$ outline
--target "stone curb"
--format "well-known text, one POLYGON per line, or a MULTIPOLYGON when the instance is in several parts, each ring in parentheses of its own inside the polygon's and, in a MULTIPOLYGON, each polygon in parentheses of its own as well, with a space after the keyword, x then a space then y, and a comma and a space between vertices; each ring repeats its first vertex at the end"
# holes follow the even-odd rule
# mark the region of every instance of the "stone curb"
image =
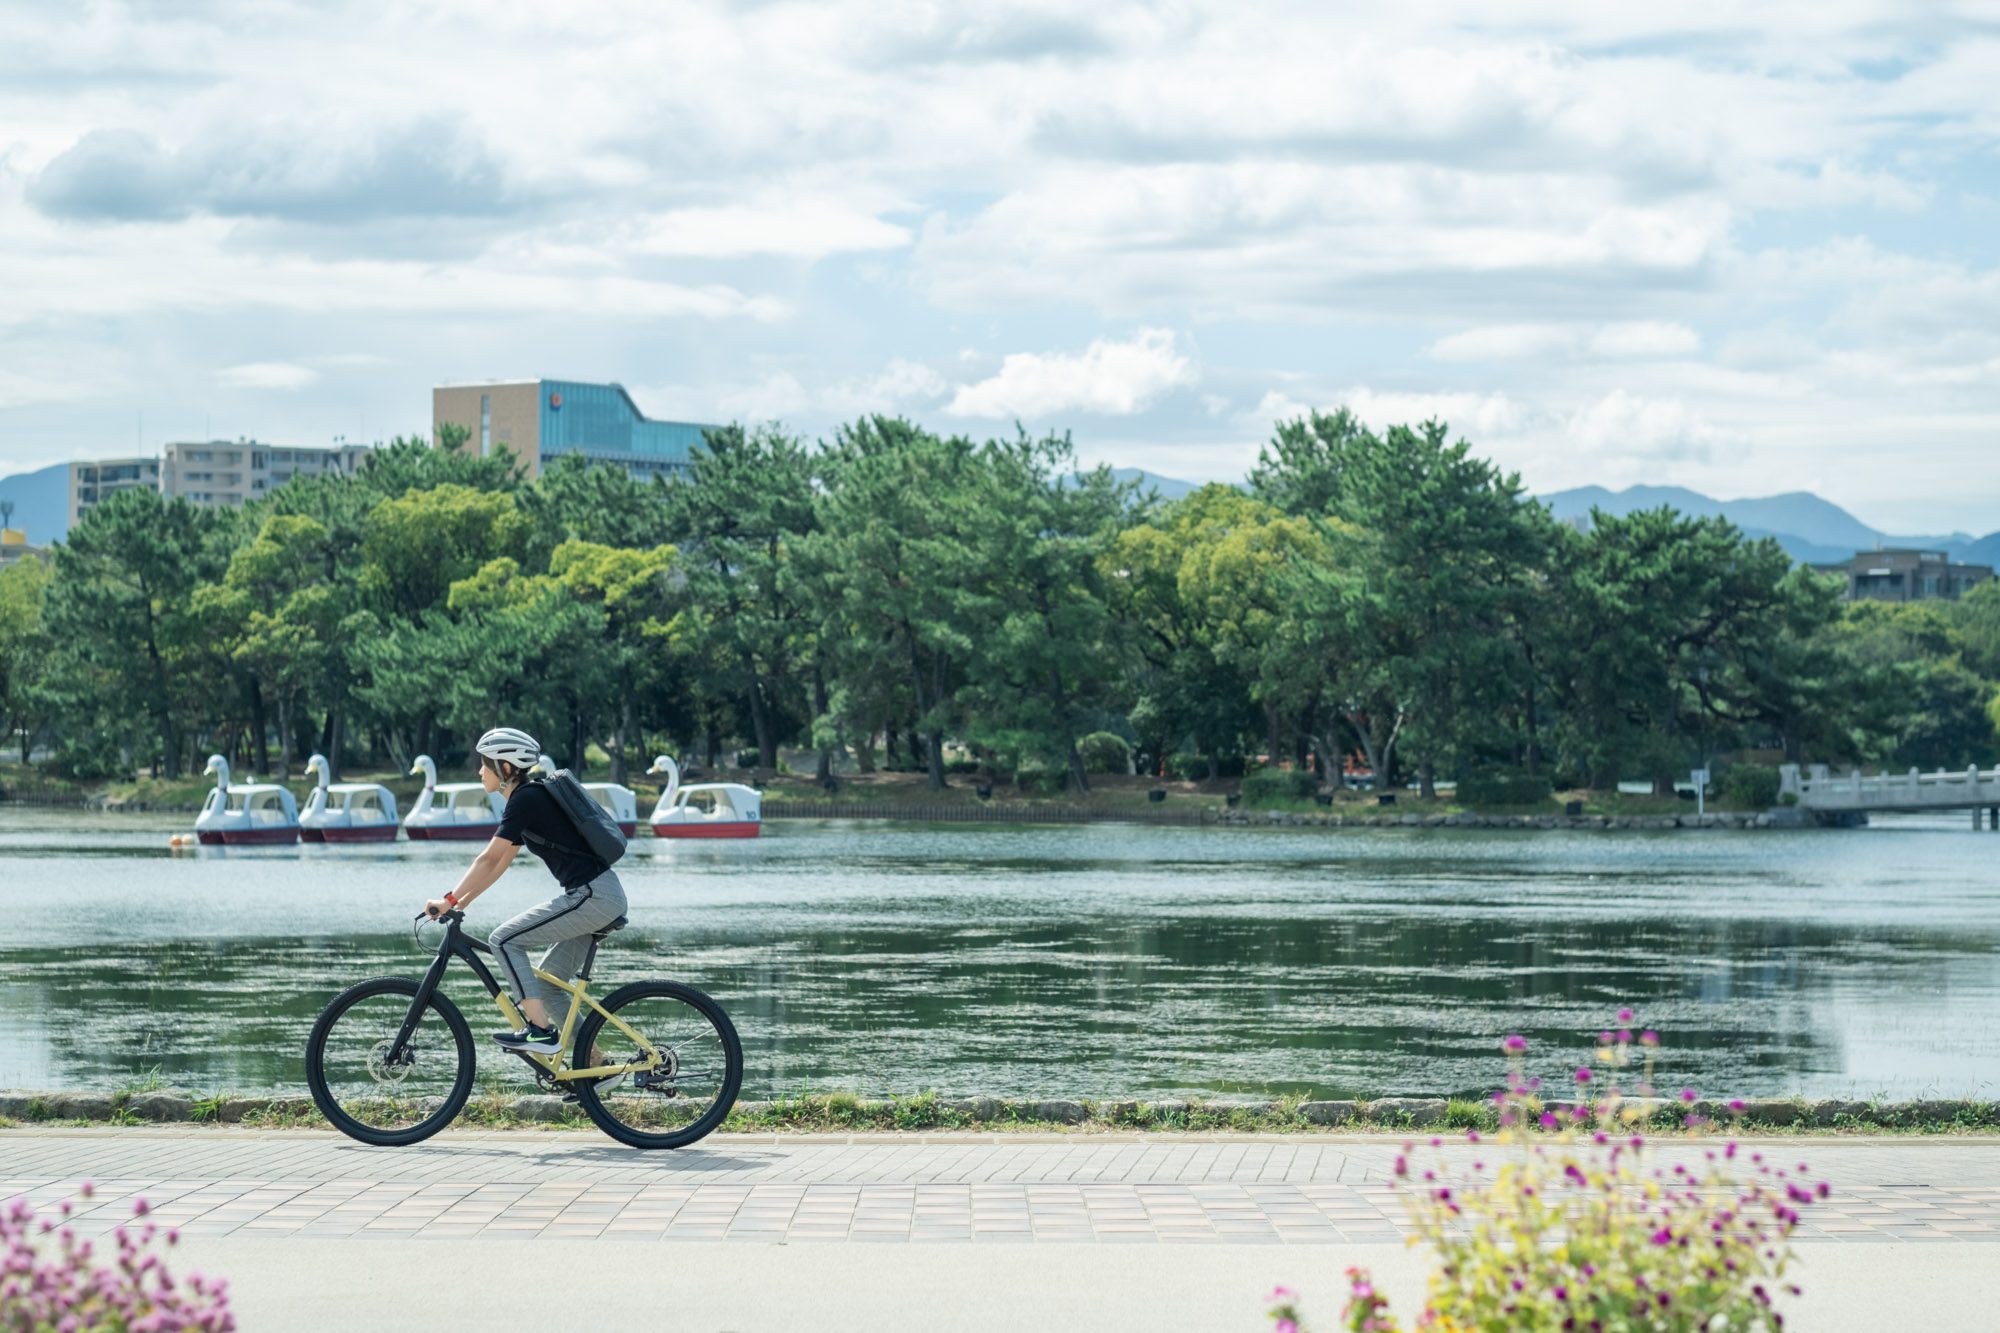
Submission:
MULTIPOLYGON (((1251 1128, 1275 1120, 1282 1125, 1390 1129, 1438 1127, 1446 1123, 1450 1103, 1444 1098, 1387 1097, 1369 1100, 1315 1100, 1291 1106, 1268 1100, 1091 1100, 1069 1099, 1013 1100, 984 1096, 936 1100, 930 1105, 978 1122, 1023 1122, 1070 1126, 1091 1124, 1123 1128, 1186 1128, 1192 1119, 1204 1127, 1251 1128)), ((237 1124, 269 1115, 315 1115, 311 1098, 294 1096, 204 1098, 180 1089, 134 1093, 0 1091, 0 1117, 24 1123, 58 1121, 237 1124)), ((2000 1103, 1931 1099, 1886 1104, 1835 1099, 1817 1101, 1745 1099, 1739 1113, 1729 1103, 1703 1099, 1687 1111, 1723 1125, 1735 1121, 1749 1127, 1890 1128, 1953 1124, 1969 1128, 2000 1128, 2000 1103)), ((554 1124, 581 1117, 581 1109, 559 1097, 543 1095, 513 1098, 504 1109, 518 1121, 554 1124)), ((892 1122, 877 1128, 894 1128, 897 1108, 923 1105, 927 1099, 853 1099, 853 1109, 892 1122)), ((778 1101, 739 1102, 734 1114, 757 1120, 821 1098, 778 1101)), ((1676 1106, 1656 1102, 1653 1107, 1670 1120, 1682 1114, 1676 1106)), ((937 1128, 928 1122, 912 1129, 937 1128)))

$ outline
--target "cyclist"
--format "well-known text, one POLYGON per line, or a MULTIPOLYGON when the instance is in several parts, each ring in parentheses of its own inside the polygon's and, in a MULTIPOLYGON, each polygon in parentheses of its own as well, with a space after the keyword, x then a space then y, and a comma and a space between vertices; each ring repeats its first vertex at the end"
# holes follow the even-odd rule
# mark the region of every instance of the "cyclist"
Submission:
POLYGON ((513 917, 494 930, 488 939, 501 965, 502 977, 519 1005, 527 1025, 522 1031, 493 1033, 494 1039, 504 1048, 541 1054, 559 1053, 561 1040, 549 1006, 560 1002, 567 1011, 568 995, 534 977, 527 950, 545 948, 541 969, 569 981, 587 957, 590 936, 626 913, 626 894, 615 872, 587 850, 573 824, 533 770, 542 753, 535 739, 516 728, 500 727, 485 732, 475 745, 482 785, 505 798, 505 809, 497 831, 452 891, 425 904, 431 917, 467 906, 503 875, 526 842, 560 884, 560 894, 513 917))

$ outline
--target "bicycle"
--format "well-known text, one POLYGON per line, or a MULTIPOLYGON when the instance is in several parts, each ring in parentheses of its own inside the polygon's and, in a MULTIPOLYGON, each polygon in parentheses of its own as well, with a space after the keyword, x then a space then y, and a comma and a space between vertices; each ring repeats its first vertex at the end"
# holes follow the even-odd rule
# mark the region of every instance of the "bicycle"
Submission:
MULTIPOLYGON (((724 1121, 740 1090, 744 1064, 740 1041, 728 1014, 710 996, 690 986, 663 980, 633 981, 599 1001, 589 994, 590 971, 600 943, 628 922, 624 916, 592 935, 591 947, 574 983, 536 968, 535 975, 571 995, 557 1053, 509 1052, 527 1062, 540 1086, 576 1102, 599 1128, 620 1142, 642 1149, 677 1149, 705 1137, 724 1121), (583 1050, 592 1062, 575 1068, 566 1055, 583 1050)), ((440 915, 446 931, 422 980, 377 976, 336 995, 316 1020, 306 1047, 306 1074, 315 1104, 336 1129, 368 1145, 401 1146, 423 1141, 449 1124, 465 1106, 475 1074, 474 1040, 462 1011, 438 986, 452 959, 468 964, 514 1029, 524 1026, 523 1016, 479 955, 494 952, 485 942, 464 935, 462 910, 440 915)))

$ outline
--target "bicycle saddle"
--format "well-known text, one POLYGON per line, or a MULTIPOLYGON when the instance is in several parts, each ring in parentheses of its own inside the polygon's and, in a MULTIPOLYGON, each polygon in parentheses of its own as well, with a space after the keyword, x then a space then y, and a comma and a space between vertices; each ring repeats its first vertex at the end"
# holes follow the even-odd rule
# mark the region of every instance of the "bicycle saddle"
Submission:
POLYGON ((629 924, 629 918, 622 915, 593 933, 593 938, 601 940, 629 924))

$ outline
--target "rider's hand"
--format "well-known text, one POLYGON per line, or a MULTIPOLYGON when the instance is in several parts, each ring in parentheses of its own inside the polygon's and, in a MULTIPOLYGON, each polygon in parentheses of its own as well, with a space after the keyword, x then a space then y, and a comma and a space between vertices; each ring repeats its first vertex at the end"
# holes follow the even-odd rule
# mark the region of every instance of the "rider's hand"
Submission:
POLYGON ((426 915, 433 919, 439 918, 448 910, 450 905, 442 899, 434 899, 426 901, 425 910, 426 915))

